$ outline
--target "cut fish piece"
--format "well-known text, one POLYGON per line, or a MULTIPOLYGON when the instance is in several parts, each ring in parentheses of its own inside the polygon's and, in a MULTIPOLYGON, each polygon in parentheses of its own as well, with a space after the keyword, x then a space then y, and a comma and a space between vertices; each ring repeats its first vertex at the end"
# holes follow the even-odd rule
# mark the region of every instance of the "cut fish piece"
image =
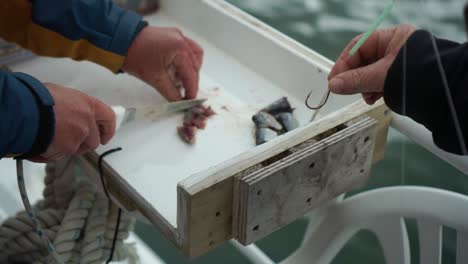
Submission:
POLYGON ((286 132, 292 131, 293 130, 299 127, 299 123, 292 113, 286 112, 285 113, 281 113, 276 116, 277 119, 281 124, 286 132))
POLYGON ((278 133, 275 131, 271 129, 267 128, 260 128, 256 129, 256 144, 259 145, 269 141, 278 136, 278 133))
POLYGON ((294 110, 291 106, 287 97, 282 97, 266 107, 260 110, 260 112, 266 112, 270 114, 274 115, 285 112, 290 112, 291 114, 294 110))
POLYGON ((201 105, 199 105, 189 109, 185 111, 183 122, 183 126, 177 128, 178 133, 183 140, 188 143, 193 144, 195 143, 195 137, 197 129, 205 129, 206 125, 206 120, 211 116, 216 114, 210 107, 206 107, 201 105))
POLYGON ((195 126, 180 126, 182 127, 178 127, 177 130, 179 135, 183 141, 190 144, 194 144, 195 142, 195 136, 197 129, 195 126))
POLYGON ((266 112, 259 112, 252 117, 252 119, 258 129, 261 128, 268 128, 272 129, 276 131, 280 131, 283 129, 281 124, 275 119, 275 117, 270 114, 266 112))

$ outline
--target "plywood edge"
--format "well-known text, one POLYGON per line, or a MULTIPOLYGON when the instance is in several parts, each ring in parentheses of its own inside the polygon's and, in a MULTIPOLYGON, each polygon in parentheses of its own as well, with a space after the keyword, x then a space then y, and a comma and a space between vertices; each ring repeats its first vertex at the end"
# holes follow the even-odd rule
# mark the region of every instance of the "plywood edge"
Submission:
MULTIPOLYGON (((338 125, 350 120, 363 114, 372 113, 375 111, 375 115, 383 111, 387 108, 381 100, 370 106, 360 100, 322 118, 315 120, 307 125, 292 131, 282 136, 276 138, 269 142, 254 148, 250 151, 242 154, 234 158, 219 164, 199 173, 195 174, 180 182, 180 186, 186 190, 189 194, 193 195, 200 191, 228 178, 260 162, 276 155, 306 140, 314 137, 338 125)), ((388 130, 388 122, 381 127, 388 130)), ((379 121, 383 118, 375 118, 379 121)), ((379 152, 382 147, 380 143, 379 152)))
POLYGON ((390 125, 393 116, 390 110, 382 101, 381 106, 374 108, 367 112, 368 116, 378 121, 377 132, 374 149, 373 156, 373 164, 384 159, 385 147, 386 147, 388 132, 390 125))
POLYGON ((232 205, 233 189, 232 178, 228 178, 194 195, 187 192, 180 185, 178 188, 178 227, 180 242, 184 254, 189 257, 196 257, 222 244, 227 240, 232 238, 231 230, 232 218, 232 205))
MULTIPOLYGON (((110 166, 103 160, 103 173, 107 184, 107 188, 114 201, 118 203, 123 209, 140 215, 154 226, 170 241, 179 248, 179 243, 177 230, 145 199, 110 166)), ((101 188, 100 177, 97 168, 99 157, 97 153, 90 153, 85 155, 72 157, 80 163, 80 167, 85 170, 85 172, 99 182, 98 186, 101 188)))
POLYGON ((191 212, 191 204, 190 195, 182 188, 179 185, 177 188, 177 223, 178 229, 177 227, 178 237, 178 243, 184 255, 189 256, 191 255, 190 250, 190 221, 189 223, 191 212))

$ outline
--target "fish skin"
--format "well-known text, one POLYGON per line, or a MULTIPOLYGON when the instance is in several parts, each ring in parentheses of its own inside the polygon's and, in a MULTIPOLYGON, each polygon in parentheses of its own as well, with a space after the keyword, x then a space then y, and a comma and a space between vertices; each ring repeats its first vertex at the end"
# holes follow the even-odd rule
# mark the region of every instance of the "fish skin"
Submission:
POLYGON ((278 136, 278 133, 275 131, 269 128, 260 128, 256 129, 256 137, 255 135, 257 145, 260 145, 264 143, 269 141, 278 136))
POLYGON ((294 110, 291 106, 291 105, 287 97, 282 97, 259 111, 260 112, 266 112, 271 114, 274 115, 281 113, 286 112, 292 113, 294 110))
POLYGON ((268 128, 272 129, 276 131, 281 131, 283 128, 281 124, 275 119, 275 117, 270 114, 266 112, 259 112, 252 117, 252 119, 258 129, 261 128, 268 128))
POLYGON ((286 132, 292 131, 293 130, 299 127, 299 123, 292 113, 286 112, 282 113, 281 113, 276 116, 277 120, 281 123, 286 132))

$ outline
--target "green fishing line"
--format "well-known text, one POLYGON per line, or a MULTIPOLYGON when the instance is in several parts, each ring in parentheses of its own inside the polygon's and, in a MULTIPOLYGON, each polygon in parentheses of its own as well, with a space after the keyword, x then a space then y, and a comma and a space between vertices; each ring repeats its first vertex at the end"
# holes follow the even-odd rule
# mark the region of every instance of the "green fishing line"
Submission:
POLYGON ((394 0, 391 0, 386 6, 382 12, 379 16, 369 28, 363 36, 353 47, 349 53, 350 56, 353 56, 358 50, 367 40, 377 29, 380 25, 390 14, 393 8, 394 4, 394 0))

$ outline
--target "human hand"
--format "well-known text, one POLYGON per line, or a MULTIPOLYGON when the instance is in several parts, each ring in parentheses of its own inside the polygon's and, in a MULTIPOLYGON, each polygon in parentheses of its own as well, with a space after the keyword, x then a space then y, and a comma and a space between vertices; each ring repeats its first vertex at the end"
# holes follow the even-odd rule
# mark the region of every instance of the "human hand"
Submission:
POLYGON ((416 29, 410 25, 399 25, 399 26, 376 31, 363 45, 353 57, 348 54, 352 48, 362 36, 361 35, 353 39, 347 46, 337 60, 328 77, 330 91, 339 94, 350 94, 361 93, 365 101, 369 104, 373 104, 383 96, 384 86, 388 71, 393 63, 400 50, 411 35, 416 29))
POLYGON ((67 155, 82 154, 93 150, 101 144, 106 144, 114 135, 116 126, 115 115, 112 109, 100 101, 76 90, 49 83, 45 83, 45 85, 53 97, 55 103, 54 107, 55 117, 55 133, 52 141, 46 152, 37 157, 30 159, 36 162, 45 162, 57 160, 67 155))
POLYGON ((195 42, 182 34, 181 30, 174 28, 163 28, 147 26, 139 33, 130 47, 122 70, 133 75, 149 84, 158 90, 164 97, 170 101, 176 101, 182 99, 177 83, 180 79, 185 89, 185 98, 192 99, 196 97, 198 91, 199 73, 203 60, 203 49, 195 42))

